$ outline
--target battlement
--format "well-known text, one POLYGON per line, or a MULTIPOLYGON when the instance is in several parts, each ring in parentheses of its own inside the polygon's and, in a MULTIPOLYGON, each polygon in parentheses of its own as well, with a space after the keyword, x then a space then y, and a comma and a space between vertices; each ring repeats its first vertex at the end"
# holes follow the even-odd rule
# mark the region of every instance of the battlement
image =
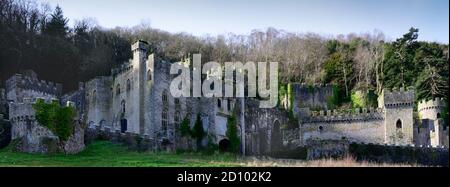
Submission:
POLYGON ((133 44, 132 43, 131 49, 132 51, 139 50, 147 51, 147 48, 148 42, 142 40, 138 40, 138 41, 133 44))
POLYGON ((348 123, 361 121, 378 120, 382 120, 384 119, 382 113, 383 112, 381 108, 357 108, 354 110, 329 110, 311 111, 310 117, 303 122, 312 123, 320 123, 327 122, 325 123, 346 122, 348 123))
POLYGON ((302 83, 292 83, 290 84, 294 87, 303 88, 312 88, 310 87, 317 88, 321 88, 333 86, 332 84, 326 83, 327 84, 319 83, 310 84, 302 83))
POLYGON ((20 74, 16 74, 10 78, 6 81, 6 89, 8 90, 12 90, 18 88, 22 89, 23 90, 32 90, 34 91, 48 94, 58 96, 62 94, 62 85, 58 83, 55 83, 50 81, 40 80, 36 77, 29 76, 20 74))
POLYGON ((123 63, 125 64, 120 64, 122 65, 116 68, 111 69, 111 74, 114 76, 121 74, 130 70, 134 67, 133 66, 131 63, 123 63))
POLYGON ((395 88, 391 90, 384 89, 381 95, 378 99, 379 107, 403 107, 407 106, 408 107, 413 105, 415 100, 415 91, 413 87, 409 87, 409 88, 405 90, 404 88, 395 88))
POLYGON ((445 107, 446 102, 445 101, 443 98, 433 98, 435 99, 425 101, 425 100, 420 101, 418 104, 418 110, 419 112, 424 110, 435 109, 440 109, 444 107, 445 107))

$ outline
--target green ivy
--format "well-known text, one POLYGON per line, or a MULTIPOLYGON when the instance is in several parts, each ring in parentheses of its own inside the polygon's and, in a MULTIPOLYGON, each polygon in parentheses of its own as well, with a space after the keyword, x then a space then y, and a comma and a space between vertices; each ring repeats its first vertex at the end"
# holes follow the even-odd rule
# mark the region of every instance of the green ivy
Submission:
POLYGON ((193 128, 193 130, 191 134, 193 138, 195 138, 197 141, 197 145, 200 149, 201 147, 201 142, 203 138, 204 138, 206 134, 203 128, 203 126, 200 118, 200 114, 197 114, 197 118, 193 128))
POLYGON ((230 151, 235 153, 239 152, 240 148, 240 139, 238 135, 237 122, 236 115, 234 111, 230 117, 228 117, 227 124, 227 128, 226 135, 228 138, 230 142, 230 151))
POLYGON ((46 127, 51 131, 57 136, 58 136, 60 140, 65 141, 72 135, 73 131, 72 121, 75 116, 74 108, 70 107, 61 107, 55 100, 50 103, 45 103, 43 99, 38 99, 34 105, 33 103, 33 108, 36 112, 36 120, 42 125, 46 127))

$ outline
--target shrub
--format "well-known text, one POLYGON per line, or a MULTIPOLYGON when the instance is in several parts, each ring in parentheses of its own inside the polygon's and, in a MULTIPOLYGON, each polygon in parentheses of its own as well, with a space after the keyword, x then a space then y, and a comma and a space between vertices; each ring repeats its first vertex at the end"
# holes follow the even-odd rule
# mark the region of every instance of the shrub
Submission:
POLYGON ((180 132, 182 137, 184 137, 188 136, 192 134, 190 127, 190 119, 187 118, 189 117, 185 117, 182 122, 180 126, 180 132))
POLYGON ((71 107, 62 107, 55 101, 49 103, 45 103, 42 99, 38 99, 36 103, 32 105, 36 112, 36 120, 42 125, 46 127, 58 137, 61 141, 65 141, 69 138, 73 131, 72 121, 75 115, 75 110, 71 107))

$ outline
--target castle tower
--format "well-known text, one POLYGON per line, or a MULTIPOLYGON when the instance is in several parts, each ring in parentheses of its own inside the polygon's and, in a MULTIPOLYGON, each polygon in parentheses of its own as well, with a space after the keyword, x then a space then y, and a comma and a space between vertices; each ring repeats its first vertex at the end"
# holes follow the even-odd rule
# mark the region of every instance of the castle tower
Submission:
POLYGON ((137 72, 138 87, 139 115, 139 133, 144 135, 145 131, 145 119, 144 115, 145 111, 145 103, 144 105, 145 99, 145 83, 147 78, 146 74, 147 70, 146 58, 147 52, 147 47, 148 43, 144 41, 140 40, 135 43, 132 46, 133 59, 132 63, 133 67, 137 72))
POLYGON ((383 108, 384 117, 385 143, 389 144, 406 145, 413 143, 413 110, 415 93, 412 87, 405 91, 402 87, 399 91, 395 89, 391 91, 387 90, 383 90, 381 95, 379 96, 378 101, 379 108, 383 108))
POLYGON ((427 101, 423 100, 418 103, 418 111, 421 119, 423 120, 427 119, 432 121, 429 127, 428 127, 430 139, 430 143, 432 147, 440 146, 444 144, 445 139, 448 139, 448 131, 444 130, 444 126, 443 119, 441 118, 443 110, 446 104, 443 98, 435 98, 435 99, 427 101))

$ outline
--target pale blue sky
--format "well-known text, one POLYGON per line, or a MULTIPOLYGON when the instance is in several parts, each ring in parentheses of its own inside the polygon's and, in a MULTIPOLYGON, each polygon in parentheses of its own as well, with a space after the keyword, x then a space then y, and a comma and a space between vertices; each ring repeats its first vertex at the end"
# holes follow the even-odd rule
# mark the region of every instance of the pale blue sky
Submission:
POLYGON ((70 20, 70 24, 77 20, 88 17, 96 18, 100 26, 108 28, 119 26, 135 26, 143 22, 150 22, 151 27, 173 32, 185 32, 200 36, 207 34, 217 35, 232 32, 239 34, 249 34, 252 29, 260 29, 265 30, 268 26, 292 32, 313 32, 325 35, 331 35, 368 32, 378 29, 384 32, 388 38, 393 39, 400 37, 412 26, 419 28, 419 40, 434 41, 445 43, 449 43, 449 0, 443 0, 269 0, 152 0, 38 0, 42 2, 49 2, 53 9, 58 3, 63 9, 64 13, 70 20))

